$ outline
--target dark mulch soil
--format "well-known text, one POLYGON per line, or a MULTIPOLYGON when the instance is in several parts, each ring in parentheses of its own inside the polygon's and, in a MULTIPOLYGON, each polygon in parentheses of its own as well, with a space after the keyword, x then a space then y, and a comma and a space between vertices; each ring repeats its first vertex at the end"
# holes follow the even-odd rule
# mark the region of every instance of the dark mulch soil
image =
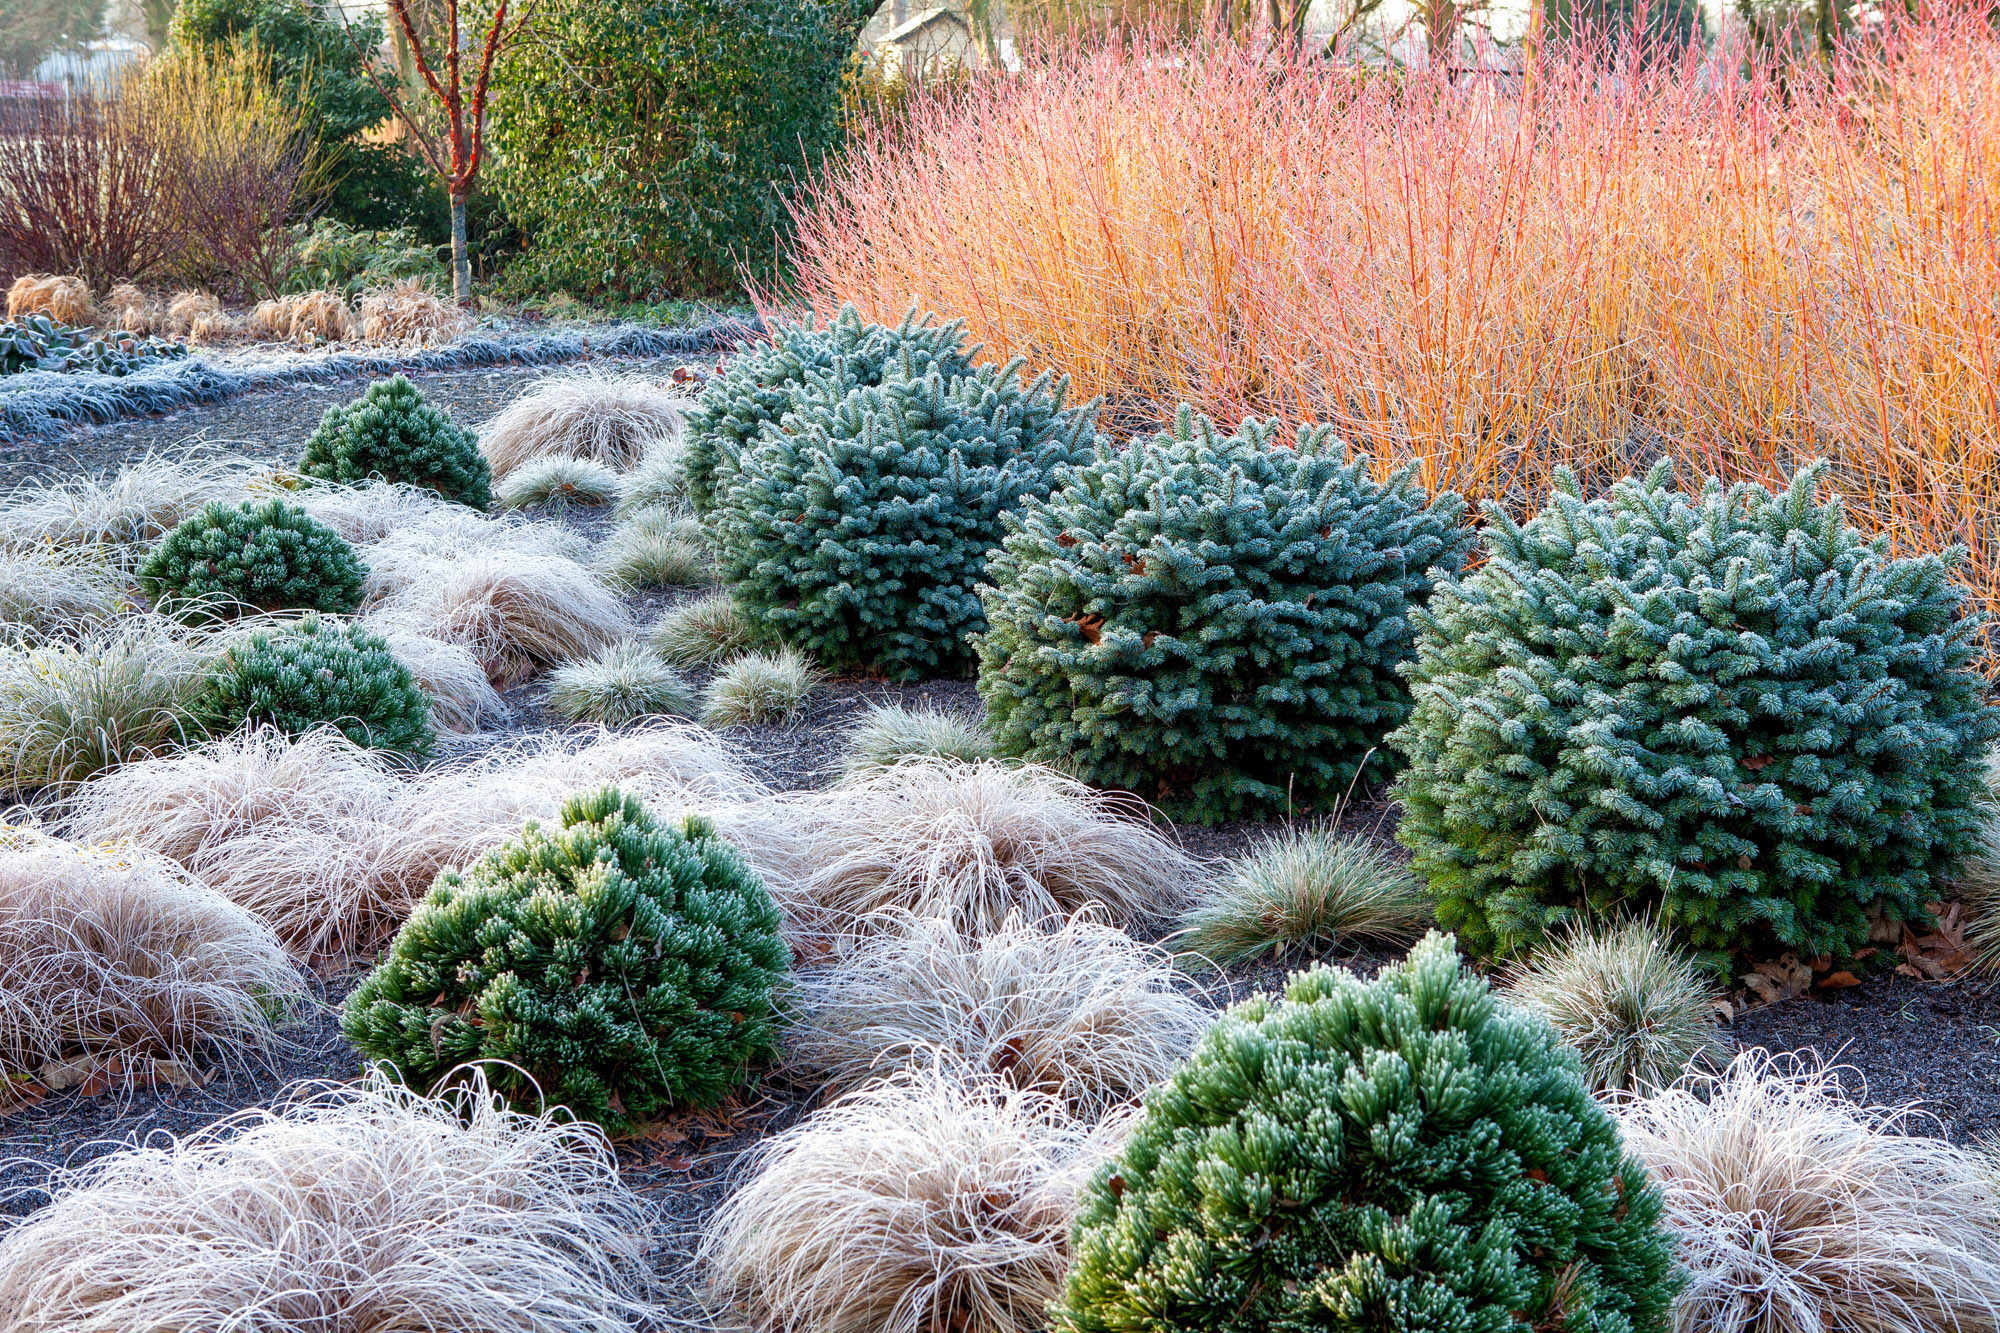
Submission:
MULTIPOLYGON (((2000 1133, 2000 988, 1928 984, 1885 974, 1848 989, 1742 1013, 1730 1031, 1736 1042, 1777 1052, 1814 1051, 1852 1067, 1851 1085, 1878 1102, 1922 1101, 1933 1116, 1914 1127, 1961 1141, 2000 1133)), ((61 1094, 0 1122, 0 1212, 26 1213, 46 1200, 37 1186, 51 1165, 80 1162, 150 1135, 187 1133, 242 1108, 273 1105, 297 1081, 351 1079, 360 1059, 338 1034, 338 1003, 359 979, 357 973, 316 980, 314 1011, 290 1031, 295 1046, 271 1070, 235 1073, 198 1088, 94 1097, 61 1094)), ((656 1204, 669 1241, 659 1259, 663 1270, 679 1275, 700 1227, 742 1169, 745 1151, 810 1110, 815 1090, 790 1083, 781 1072, 720 1112, 685 1117, 618 1147, 630 1181, 656 1204)), ((275 461, 292 459, 326 407, 360 392, 356 384, 271 392, 159 419, 81 430, 0 462, 0 483, 103 472, 145 452, 190 446, 275 461)), ((823 685, 800 717, 788 725, 739 728, 726 733, 758 772, 778 789, 810 789, 833 780, 846 733, 870 705, 882 702, 923 703, 977 717, 981 706, 970 681, 937 681, 910 685, 837 680, 823 685)), ((422 376, 424 392, 474 426, 502 405, 539 371, 499 368, 422 376)), ((1218 1006, 1282 984, 1296 959, 1237 967, 1224 976, 1189 979, 1218 1006)), ((1278 825, 1237 823, 1175 830, 1192 852, 1216 860, 1238 853, 1278 825)), ((1364 798, 1350 806, 1341 823, 1392 846, 1393 812, 1364 798)), ((635 593, 631 603, 643 622, 707 589, 681 588, 635 593)), ((529 681, 507 693, 520 713, 517 730, 552 725, 536 703, 541 684, 529 681)), ((1370 974, 1390 959, 1384 955, 1341 953, 1327 960, 1370 974)), ((600 513, 569 520, 589 535, 600 536, 610 520, 600 513)), ((690 1295, 684 1313, 698 1314, 690 1295)))

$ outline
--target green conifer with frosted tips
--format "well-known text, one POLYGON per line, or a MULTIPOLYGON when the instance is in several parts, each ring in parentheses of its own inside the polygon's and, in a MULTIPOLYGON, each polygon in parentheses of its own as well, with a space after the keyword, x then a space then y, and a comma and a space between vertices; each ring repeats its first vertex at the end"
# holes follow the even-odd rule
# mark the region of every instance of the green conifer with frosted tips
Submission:
POLYGON ((374 479, 423 486, 448 499, 482 510, 491 504, 491 471, 473 432, 458 426, 447 413, 427 402, 414 384, 401 374, 374 384, 353 402, 328 409, 304 448, 299 465, 301 475, 349 484, 374 479))
POLYGON ((1329 967, 1294 975, 1282 998, 1259 996, 1226 1012, 1175 1074, 1147 1094, 1143 1114, 1123 1150, 1099 1170, 1081 1197, 1065 1293, 1052 1312, 1054 1333, 1308 1333, 1513 1333, 1530 1328, 1579 1333, 1663 1333, 1677 1286, 1658 1193, 1638 1161, 1623 1150, 1614 1121, 1585 1091, 1578 1064, 1544 1019, 1496 999, 1485 981, 1461 965, 1451 937, 1434 934, 1372 982, 1329 967))
POLYGON ((1365 459, 1349 460, 1329 429, 1307 430, 1288 446, 1273 423, 1248 420, 1232 435, 1184 406, 1171 432, 1106 451, 1101 461, 1064 471, 1049 498, 1025 503, 988 567, 979 687, 1002 751, 1061 765, 1096 785, 1132 790, 1183 818, 1208 821, 1329 808, 1348 790, 1362 767, 1387 771, 1382 739, 1405 716, 1409 698, 1395 671, 1411 649, 1410 610, 1428 595, 1434 568, 1457 569, 1470 543, 1456 494, 1426 498, 1409 468, 1378 482, 1365 459))
POLYGON ((310 615, 296 623, 251 631, 229 646, 210 665, 194 711, 209 732, 220 735, 247 726, 268 727, 296 737, 323 725, 335 728, 356 744, 417 761, 429 757, 436 743, 430 718, 431 698, 385 640, 356 623, 310 615))
POLYGON ((310 610, 342 615, 354 612, 361 604, 366 568, 348 542, 302 509, 275 498, 230 506, 214 501, 175 527, 155 546, 137 572, 140 588, 162 612, 191 623, 203 623, 263 611, 310 610))
POLYGON ((1589 501, 1565 471, 1542 511, 1524 524, 1489 505, 1486 564, 1437 596, 1419 620, 1412 717, 1391 741, 1407 755, 1399 833, 1436 895, 1440 918, 1480 949, 1516 950, 1573 921, 1649 912, 1719 964, 1735 951, 1785 947, 1809 957, 1863 947, 1874 904, 1905 920, 1924 921, 1934 877, 1972 844, 1977 761, 1997 726, 1973 660, 1980 629, 1952 576, 1959 552, 1898 557, 1815 495, 1823 467, 1804 468, 1783 491, 1709 481, 1696 496, 1680 493, 1666 463, 1589 501))

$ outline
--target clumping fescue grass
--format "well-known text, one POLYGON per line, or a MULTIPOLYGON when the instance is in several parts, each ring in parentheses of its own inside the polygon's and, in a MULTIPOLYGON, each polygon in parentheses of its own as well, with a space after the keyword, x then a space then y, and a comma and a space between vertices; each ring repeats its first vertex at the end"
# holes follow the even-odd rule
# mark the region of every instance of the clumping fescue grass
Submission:
POLYGON ((271 929, 164 858, 129 846, 81 847, 26 829, 0 825, 0 1076, 35 1078, 46 1065, 118 1059, 132 1076, 158 1060, 193 1069, 268 1058, 280 1045, 275 1029, 304 994, 300 980, 271 929))
POLYGON ((1207 888, 1182 920, 1181 948, 1194 957, 1223 965, 1265 956, 1298 956, 1356 943, 1394 943, 1412 940, 1432 914, 1424 889, 1406 865, 1364 837, 1345 836, 1332 827, 1296 827, 1264 838, 1228 867, 1222 878, 1207 888))
POLYGON ((716 591, 681 605, 663 614, 651 630, 651 645, 671 664, 684 667, 712 665, 747 651, 751 645, 749 625, 726 592, 716 591))
POLYGON ((993 762, 970 764, 917 760, 847 779, 822 792, 797 798, 812 871, 804 886, 805 906, 836 930, 860 928, 870 916, 894 909, 947 919, 971 935, 998 930, 1012 914, 1032 923, 1069 916, 1095 905, 1117 923, 1156 920, 1176 913, 1198 872, 1196 861, 1147 819, 1143 805, 1110 796, 1048 768, 993 762))
POLYGON ((1691 1281, 1675 1308, 1675 1333, 1815 1333, 1847 1329, 1902 1333, 1991 1333, 2000 1323, 2000 1193, 1990 1157, 1911 1130, 1912 1109, 1861 1107, 1844 1096, 1835 1071, 1799 1061, 1779 1061, 1760 1050, 1740 1054, 1725 1072, 1643 1098, 1620 1098, 1613 1104, 1627 1147, 1640 1157, 1665 1194, 1665 1216, 1691 1281))
POLYGON ((674 441, 656 444, 649 448, 624 480, 624 488, 615 512, 621 520, 649 510, 658 509, 678 514, 691 513, 684 464, 684 450, 677 436, 674 441))
POLYGON ((940 1330, 1027 1333, 1046 1327, 1046 1305, 1060 1293, 1073 1200, 1092 1169, 1117 1146, 1115 1128, 1089 1129, 1067 1115, 1056 1098, 966 1082, 950 1071, 930 1070, 848 1095, 753 1150, 754 1177, 714 1215, 701 1244, 714 1298, 743 1326, 800 1333, 936 1333, 940 1330))
POLYGON ((894 703, 875 705, 849 735, 842 767, 849 775, 887 768, 909 758, 938 758, 973 763, 996 758, 995 741, 981 722, 933 707, 907 707, 894 703))
POLYGON ((132 760, 183 744, 201 734, 191 712, 202 687, 209 654, 181 627, 149 617, 135 617, 75 641, 32 645, 0 643, 0 790, 23 792, 42 787, 65 787, 132 760))
POLYGON ((330 728, 293 738, 266 731, 227 736, 197 750, 127 766, 81 788, 67 806, 64 832, 79 841, 126 839, 168 857, 232 900, 270 923, 293 955, 314 966, 341 964, 383 945, 443 868, 466 865, 482 851, 518 833, 527 818, 552 818, 571 793, 616 783, 632 791, 665 816, 693 807, 711 815, 777 892, 803 874, 797 834, 772 811, 766 790, 711 734, 689 724, 659 721, 618 733, 546 735, 495 748, 474 760, 408 774, 380 752, 357 746, 330 728))
POLYGON ((379 632, 393 653, 408 669, 431 698, 430 719, 435 730, 459 734, 474 733, 510 720, 514 712, 490 682, 479 659, 465 646, 415 634, 394 624, 376 625, 371 622, 368 628, 379 632))
POLYGON ((706 726, 721 727, 789 722, 796 716, 817 685, 820 675, 808 660, 791 648, 784 648, 772 654, 749 653, 734 659, 719 669, 704 695, 702 721, 706 726))
POLYGON ((443 344, 456 337, 468 327, 469 320, 456 304, 431 292, 421 279, 412 277, 366 295, 358 303, 362 336, 370 343, 413 343, 421 345, 443 344))
POLYGON ((618 523, 597 554, 597 565, 605 577, 628 587, 637 588, 713 583, 717 577, 698 522, 657 508, 641 512, 618 523))
POLYGON ((251 465, 212 458, 182 458, 152 454, 121 467, 111 478, 34 481, 0 494, 0 547, 13 550, 43 546, 75 547, 120 569, 136 565, 159 538, 212 501, 234 503, 245 497, 261 470, 251 465))
POLYGON ((655 1233, 647 1206, 620 1181, 613 1152, 595 1127, 508 1112, 474 1073, 472 1086, 447 1100, 429 1100, 382 1079, 301 1096, 274 1111, 244 1111, 183 1139, 161 1139, 56 1173, 50 1204, 0 1239, 0 1323, 14 1333, 132 1333, 141 1329, 256 1329, 263 1333, 406 1329, 437 1333, 626 1333, 659 1313, 646 1257, 655 1233))
POLYGON ((898 913, 874 924, 878 932, 834 962, 800 972, 790 1050, 798 1065, 823 1077, 827 1089, 841 1092, 942 1056, 954 1067, 1056 1097, 1074 1114, 1094 1120, 1163 1079, 1187 1055, 1214 1015, 1212 1010, 1178 987, 1172 957, 1088 915, 1040 928, 1010 918, 998 931, 969 937, 944 920, 898 913))
POLYGON ((679 441, 688 405, 668 386, 647 377, 586 370, 547 376, 539 380, 480 429, 480 445, 498 481, 536 460, 563 458, 589 460, 620 472, 633 467, 652 446, 679 441))
POLYGON ((0 549, 0 637, 35 639, 70 637, 101 627, 134 601, 127 584, 101 560, 75 548, 0 549))
POLYGON ((573 662, 552 671, 542 702, 547 709, 567 722, 590 722, 618 728, 644 717, 668 714, 689 715, 695 711, 695 695, 679 672, 643 644, 629 643, 614 646, 592 659, 573 662))
POLYGON ((1719 997, 1694 961, 1677 948, 1667 933, 1646 919, 1595 929, 1575 929, 1549 943, 1509 977, 1504 990, 1513 1000, 1548 1017, 1565 1043, 1580 1054, 1591 1090, 1639 1091, 1672 1085, 1689 1071, 1726 1056, 1729 1048, 1717 1030, 1714 1003, 1719 997))
POLYGON ((624 603, 582 565, 561 556, 502 550, 477 554, 432 569, 389 596, 370 612, 370 619, 469 648, 496 685, 517 682, 546 667, 601 651, 632 636, 632 619, 624 603))
POLYGON ((15 319, 25 315, 43 314, 56 323, 70 325, 86 325, 92 322, 94 315, 91 293, 85 280, 76 276, 37 275, 19 276, 9 287, 7 301, 7 318, 15 319))
POLYGON ((532 459, 518 467, 495 485, 495 502, 502 510, 539 507, 556 512, 607 505, 618 498, 621 483, 615 470, 594 460, 559 457, 532 459))

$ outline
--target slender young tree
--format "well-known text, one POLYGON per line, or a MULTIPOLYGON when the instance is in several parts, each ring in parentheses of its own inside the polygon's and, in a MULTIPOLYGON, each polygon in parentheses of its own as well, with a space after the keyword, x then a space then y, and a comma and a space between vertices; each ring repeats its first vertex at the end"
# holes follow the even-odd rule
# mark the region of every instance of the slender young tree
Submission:
POLYGON ((385 0, 385 7, 421 82, 442 113, 442 128, 427 129, 405 106, 401 89, 390 87, 375 70, 376 61, 364 59, 364 68, 402 120, 427 164, 441 177, 450 200, 455 297, 463 305, 471 302, 471 277, 467 233, 467 204, 484 158, 486 109, 491 73, 497 57, 519 36, 536 9, 537 0, 522 0, 516 11, 511 0, 498 0, 476 53, 471 46, 474 24, 462 24, 460 0, 442 0, 442 7, 419 0, 385 0))

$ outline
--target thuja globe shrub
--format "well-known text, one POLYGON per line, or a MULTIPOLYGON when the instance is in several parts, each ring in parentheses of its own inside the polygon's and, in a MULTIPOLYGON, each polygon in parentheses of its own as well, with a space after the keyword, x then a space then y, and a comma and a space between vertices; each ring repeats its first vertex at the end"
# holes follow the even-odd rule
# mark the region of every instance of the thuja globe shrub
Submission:
POLYGON ((740 452, 759 437, 765 425, 778 422, 792 406, 794 395, 816 377, 837 373, 854 388, 875 385, 897 378, 920 378, 934 369, 947 380, 971 373, 979 347, 966 345, 962 321, 938 322, 913 310, 895 327, 870 323, 848 304, 822 329, 810 321, 774 327, 769 340, 736 353, 704 386, 685 425, 684 467, 688 497, 698 514, 708 514, 740 452))
POLYGON ((448 414, 428 402, 404 375, 375 383, 351 404, 329 408, 303 450, 298 471, 307 477, 345 483, 377 480, 422 486, 450 500, 483 510, 491 503, 491 471, 473 432, 457 425, 448 414))
POLYGON ((427 757, 435 746, 430 697, 384 639, 353 623, 310 616, 295 624, 252 631, 221 652, 210 667, 195 713, 210 734, 224 734, 248 725, 272 728, 297 737, 323 725, 335 728, 355 744, 415 760, 427 757))
POLYGON ((1420 618, 1417 654, 1407 673, 1417 699, 1408 722, 1391 740, 1410 761, 1397 789, 1404 810, 1398 833, 1436 897, 1440 919, 1482 950, 1515 951, 1570 923, 1649 913, 1718 965, 1734 952, 1782 947, 1810 957, 1864 947, 1871 909, 1922 922, 1934 875, 1972 847, 1977 830, 1978 760, 1997 723, 1973 664, 1980 624, 1963 613, 1954 552, 1899 557, 1849 524, 1839 503, 1817 501, 1818 466, 1802 470, 1784 491, 1709 481, 1697 495, 1681 493, 1666 463, 1589 501, 1564 471, 1540 514, 1520 525, 1490 506, 1485 565, 1439 593, 1420 618))
POLYGON ((560 1105, 579 1118, 622 1129, 680 1107, 712 1106, 776 1052, 774 993, 788 966, 778 910, 764 884, 707 820, 692 815, 665 826, 632 797, 610 788, 569 798, 553 825, 536 822, 465 870, 444 872, 345 1007, 343 1030, 359 1050, 392 1064, 397 1076, 423 1089, 467 1062, 488 1061, 492 1085, 518 1103, 560 1105))
POLYGON ((1055 1333, 1103 1333, 1141 1328, 1233 1333, 1310 1329, 1501 1333, 1524 1329, 1635 1333, 1665 1328, 1677 1284, 1659 1194, 1581 1081, 1577 1063, 1543 1019, 1501 1001, 1459 961, 1451 937, 1434 934, 1371 983, 1329 967, 1295 975, 1281 999, 1261 995, 1226 1012, 1172 1077, 1147 1094, 1143 1114, 1122 1152, 1099 1169, 1080 1200, 1065 1294, 1053 1311, 1055 1333))
POLYGON ((1384 736, 1404 720, 1409 698, 1395 671, 1411 650, 1410 612, 1427 598, 1436 570, 1457 570, 1470 544, 1457 494, 1426 498, 1408 468, 1380 482, 1325 429, 1306 430, 1288 447, 1273 424, 1250 419, 1233 435, 1183 406, 1172 429, 1068 472, 1048 499, 1026 502, 988 566, 982 602, 990 628, 978 643, 980 692, 1001 751, 1059 765, 1097 786, 1132 790, 1182 818, 1203 821, 1328 808, 1346 792, 1362 767, 1385 768, 1384 736))
POLYGON ((352 614, 361 604, 366 567, 342 536, 297 506, 273 499, 230 506, 214 502, 177 526, 158 543, 138 570, 139 587, 160 610, 190 623, 203 623, 258 612, 309 610, 339 615, 352 614))
POLYGON ((832 670, 881 670, 894 679, 969 674, 973 654, 968 638, 986 627, 977 591, 989 554, 1002 538, 1002 518, 1024 502, 1047 496, 1058 469, 1095 456, 1093 411, 1065 407, 1067 382, 1044 374, 1024 383, 1016 362, 947 380, 935 366, 923 377, 854 388, 831 378, 796 397, 794 409, 739 453, 709 519, 724 581, 760 643, 795 645, 832 670))

